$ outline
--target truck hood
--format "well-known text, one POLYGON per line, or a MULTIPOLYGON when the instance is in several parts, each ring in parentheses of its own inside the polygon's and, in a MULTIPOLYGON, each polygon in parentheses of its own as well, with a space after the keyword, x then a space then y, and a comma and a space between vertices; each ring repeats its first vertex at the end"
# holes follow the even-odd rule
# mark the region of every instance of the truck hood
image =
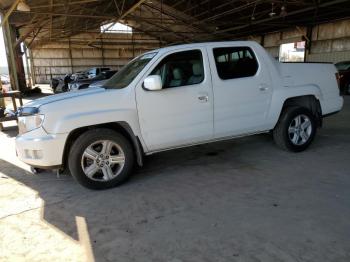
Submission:
POLYGON ((59 101, 74 98, 80 96, 93 96, 93 95, 98 93, 105 92, 105 89, 100 87, 97 87, 93 88, 85 89, 74 92, 69 92, 58 94, 52 95, 34 100, 24 105, 24 107, 34 107, 38 108, 41 106, 59 101))

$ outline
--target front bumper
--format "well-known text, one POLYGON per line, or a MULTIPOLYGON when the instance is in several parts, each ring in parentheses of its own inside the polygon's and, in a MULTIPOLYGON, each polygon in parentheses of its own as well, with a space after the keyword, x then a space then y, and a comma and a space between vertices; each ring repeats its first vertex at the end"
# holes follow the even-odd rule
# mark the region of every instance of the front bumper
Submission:
POLYGON ((17 136, 16 141, 16 151, 19 159, 27 164, 35 167, 46 168, 52 168, 62 166, 63 155, 65 144, 68 134, 47 134, 43 128, 39 128, 19 136, 17 136))

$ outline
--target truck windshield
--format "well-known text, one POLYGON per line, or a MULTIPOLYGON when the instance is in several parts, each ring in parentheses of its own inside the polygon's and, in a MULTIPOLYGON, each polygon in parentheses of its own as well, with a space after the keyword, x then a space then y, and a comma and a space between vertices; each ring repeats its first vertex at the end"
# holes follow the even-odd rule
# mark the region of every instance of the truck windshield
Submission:
POLYGON ((140 56, 134 59, 127 64, 117 73, 106 82, 103 86, 104 88, 111 89, 120 89, 125 87, 129 85, 131 82, 141 71, 157 53, 153 52, 154 53, 148 53, 140 56))

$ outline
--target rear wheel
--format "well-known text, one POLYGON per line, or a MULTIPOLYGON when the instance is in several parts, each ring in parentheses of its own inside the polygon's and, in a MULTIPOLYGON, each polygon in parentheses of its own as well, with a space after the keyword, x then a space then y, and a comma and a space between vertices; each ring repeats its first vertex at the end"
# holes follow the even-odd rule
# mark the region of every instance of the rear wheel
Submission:
POLYGON ((132 147, 126 138, 113 130, 105 129, 94 129, 82 134, 74 143, 71 148, 68 161, 70 170, 74 178, 82 185, 91 189, 104 189, 114 187, 124 182, 130 176, 134 163, 134 155, 132 149, 132 147))
POLYGON ((309 146, 313 140, 316 133, 317 126, 315 117, 308 109, 300 107, 288 107, 283 111, 277 124, 273 131, 273 135, 275 143, 282 148, 289 151, 298 152, 305 150, 309 146))

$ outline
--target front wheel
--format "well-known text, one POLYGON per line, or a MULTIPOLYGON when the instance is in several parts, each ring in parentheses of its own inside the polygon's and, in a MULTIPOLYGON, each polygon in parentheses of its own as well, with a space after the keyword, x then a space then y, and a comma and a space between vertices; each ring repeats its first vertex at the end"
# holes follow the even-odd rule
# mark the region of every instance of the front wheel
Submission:
POLYGON ((315 137, 317 126, 315 117, 308 109, 300 107, 288 107, 283 111, 277 124, 273 131, 273 135, 275 143, 282 148, 289 151, 298 152, 305 150, 311 143, 315 137))
POLYGON ((100 128, 88 131, 82 134, 74 143, 71 148, 68 161, 69 167, 73 177, 82 185, 91 189, 105 189, 117 186, 124 182, 130 176, 134 163, 134 156, 131 144, 129 142, 126 138, 113 130, 100 128))

